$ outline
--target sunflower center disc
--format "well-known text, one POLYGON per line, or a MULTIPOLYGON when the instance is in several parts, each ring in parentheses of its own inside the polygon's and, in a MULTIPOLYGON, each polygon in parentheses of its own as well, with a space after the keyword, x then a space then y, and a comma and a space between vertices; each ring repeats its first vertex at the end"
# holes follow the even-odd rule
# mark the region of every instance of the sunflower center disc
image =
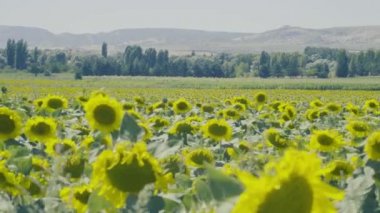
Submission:
POLYGON ((115 122, 116 118, 116 114, 113 108, 107 105, 103 104, 96 107, 93 114, 94 114, 95 120, 101 124, 108 125, 112 124, 115 122))
POLYGON ((14 122, 10 117, 9 115, 2 115, 4 114, 0 115, 0 134, 8 134, 12 133, 15 129, 16 127, 14 122))
POLYGON ((216 124, 212 124, 208 129, 211 134, 214 135, 218 136, 222 136, 226 135, 227 131, 227 127, 220 125, 216 124))
POLYGON ((177 108, 180 110, 187 110, 188 109, 188 105, 184 102, 180 102, 177 104, 177 108))
POLYGON ((260 213, 271 213, 275 212, 288 213, 307 213, 311 212, 312 208, 313 200, 313 192, 308 183, 306 179, 302 177, 292 177, 287 182, 283 183, 279 189, 275 189, 268 194, 265 199, 263 203, 259 206, 258 211, 260 213))
POLYGON ((55 98, 48 100, 48 104, 47 104, 50 108, 54 109, 58 109, 63 107, 63 103, 62 100, 55 98))
POLYGON ((258 95, 257 98, 257 102, 261 103, 265 101, 266 98, 265 95, 258 95))
POLYGON ((323 134, 321 135, 319 135, 318 138, 318 142, 322 145, 326 146, 330 145, 334 143, 334 139, 327 135, 323 134))
POLYGON ((46 135, 50 133, 50 129, 51 130, 49 125, 43 122, 39 122, 38 124, 32 126, 31 129, 32 132, 38 135, 46 135))
POLYGON ((134 158, 130 164, 118 164, 113 167, 107 171, 107 175, 112 185, 124 192, 136 193, 142 190, 146 184, 152 183, 156 181, 156 178, 152 166, 148 161, 144 161, 144 165, 140 167, 136 158, 134 158))
POLYGON ((357 124, 358 125, 354 125, 353 128, 355 131, 360 132, 365 132, 367 130, 365 126, 357 124))
POLYGON ((372 148, 376 153, 380 153, 380 141, 377 141, 373 146, 372 144, 372 148))
POLYGON ((75 192, 74 195, 75 199, 76 199, 82 203, 83 204, 87 204, 88 201, 91 194, 89 191, 86 190, 82 192, 75 192))
POLYGON ((192 161, 198 165, 202 165, 206 162, 207 163, 211 163, 212 159, 211 161, 210 157, 202 153, 198 153, 200 154, 196 154, 191 157, 191 161, 192 161))

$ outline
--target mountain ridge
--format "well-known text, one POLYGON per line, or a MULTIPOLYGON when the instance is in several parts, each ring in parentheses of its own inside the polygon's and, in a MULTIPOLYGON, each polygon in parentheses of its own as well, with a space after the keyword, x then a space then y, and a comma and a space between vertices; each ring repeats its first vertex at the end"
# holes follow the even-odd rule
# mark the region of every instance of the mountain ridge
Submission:
POLYGON ((118 29, 107 32, 74 34, 76 33, 53 33, 45 29, 37 27, 14 26, 0 25, 0 46, 5 46, 7 39, 11 38, 16 39, 25 39, 31 47, 37 46, 46 49, 53 49, 98 50, 103 41, 107 42, 111 51, 122 51, 126 45, 139 45, 145 48, 150 47, 161 49, 167 49, 172 52, 187 52, 192 51, 216 53, 221 52, 242 53, 266 51, 275 52, 303 51, 306 46, 314 46, 340 48, 345 48, 352 51, 366 50, 371 48, 376 49, 380 49, 380 26, 329 27, 331 28, 314 29, 291 26, 285 26, 275 29, 259 33, 233 32, 213 31, 189 29, 171 28, 132 28, 118 29))

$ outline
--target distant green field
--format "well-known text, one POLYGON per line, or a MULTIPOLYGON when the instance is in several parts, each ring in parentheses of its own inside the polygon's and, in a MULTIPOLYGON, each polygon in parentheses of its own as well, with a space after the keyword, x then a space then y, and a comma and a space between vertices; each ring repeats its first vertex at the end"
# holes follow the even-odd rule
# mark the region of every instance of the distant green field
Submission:
POLYGON ((105 87, 126 88, 180 88, 203 89, 293 89, 316 90, 380 90, 380 77, 360 77, 339 79, 339 78, 322 79, 304 78, 271 78, 267 79, 255 78, 227 78, 223 79, 219 78, 165 77, 136 77, 126 76, 118 77, 114 76, 110 77, 85 77, 80 81, 73 81, 73 74, 56 74, 49 77, 41 76, 35 77, 31 74, 20 72, 16 73, 0 73, 0 83, 7 84, 7 80, 19 80, 22 85, 34 84, 36 79, 38 83, 45 84, 50 84, 53 86, 58 86, 50 82, 59 80, 59 84, 78 86, 89 88, 105 87))

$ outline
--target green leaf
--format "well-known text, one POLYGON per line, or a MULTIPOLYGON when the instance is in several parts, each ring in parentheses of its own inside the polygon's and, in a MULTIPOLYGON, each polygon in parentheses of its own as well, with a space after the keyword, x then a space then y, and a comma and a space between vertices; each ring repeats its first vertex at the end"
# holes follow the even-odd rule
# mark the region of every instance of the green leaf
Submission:
POLYGON ((111 213, 115 213, 118 212, 116 208, 108 201, 104 199, 104 198, 100 196, 95 192, 93 192, 89 198, 88 203, 88 212, 102 212, 106 211, 111 213))
POLYGON ((207 169, 207 175, 208 185, 212 193, 214 198, 219 201, 222 201, 229 198, 239 195, 243 192, 243 187, 237 180, 222 173, 222 172, 210 167, 208 168, 207 169))
POLYGON ((32 168, 32 157, 30 156, 27 156, 23 157, 11 158, 8 162, 9 165, 13 165, 17 171, 17 172, 21 173, 25 175, 27 175, 31 172, 32 168))
POLYGON ((193 186, 194 192, 197 199, 206 203, 208 203, 212 201, 213 199, 213 195, 210 188, 209 187, 208 183, 205 180, 199 179, 195 181, 194 180, 193 186))
POLYGON ((122 139, 129 140, 133 142, 134 142, 138 141, 139 137, 143 132, 143 130, 138 124, 134 118, 126 113, 124 116, 121 127, 120 131, 120 135, 122 139))

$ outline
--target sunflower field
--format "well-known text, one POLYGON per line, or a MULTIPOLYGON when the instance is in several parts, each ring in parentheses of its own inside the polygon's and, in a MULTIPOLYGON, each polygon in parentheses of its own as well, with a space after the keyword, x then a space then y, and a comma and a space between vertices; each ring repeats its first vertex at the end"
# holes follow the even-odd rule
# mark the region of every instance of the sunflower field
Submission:
MULTIPOLYGON (((170 89, 123 89, 84 91, 69 87, 35 93, 20 90, 12 94, 4 89, 0 102, 0 212, 211 212, 280 212, 285 213, 322 212, 380 212, 380 112, 379 93, 368 91, 333 91, 271 90, 228 90, 206 89, 200 90, 170 89)), ((16 86, 10 90, 18 90, 16 86)))

